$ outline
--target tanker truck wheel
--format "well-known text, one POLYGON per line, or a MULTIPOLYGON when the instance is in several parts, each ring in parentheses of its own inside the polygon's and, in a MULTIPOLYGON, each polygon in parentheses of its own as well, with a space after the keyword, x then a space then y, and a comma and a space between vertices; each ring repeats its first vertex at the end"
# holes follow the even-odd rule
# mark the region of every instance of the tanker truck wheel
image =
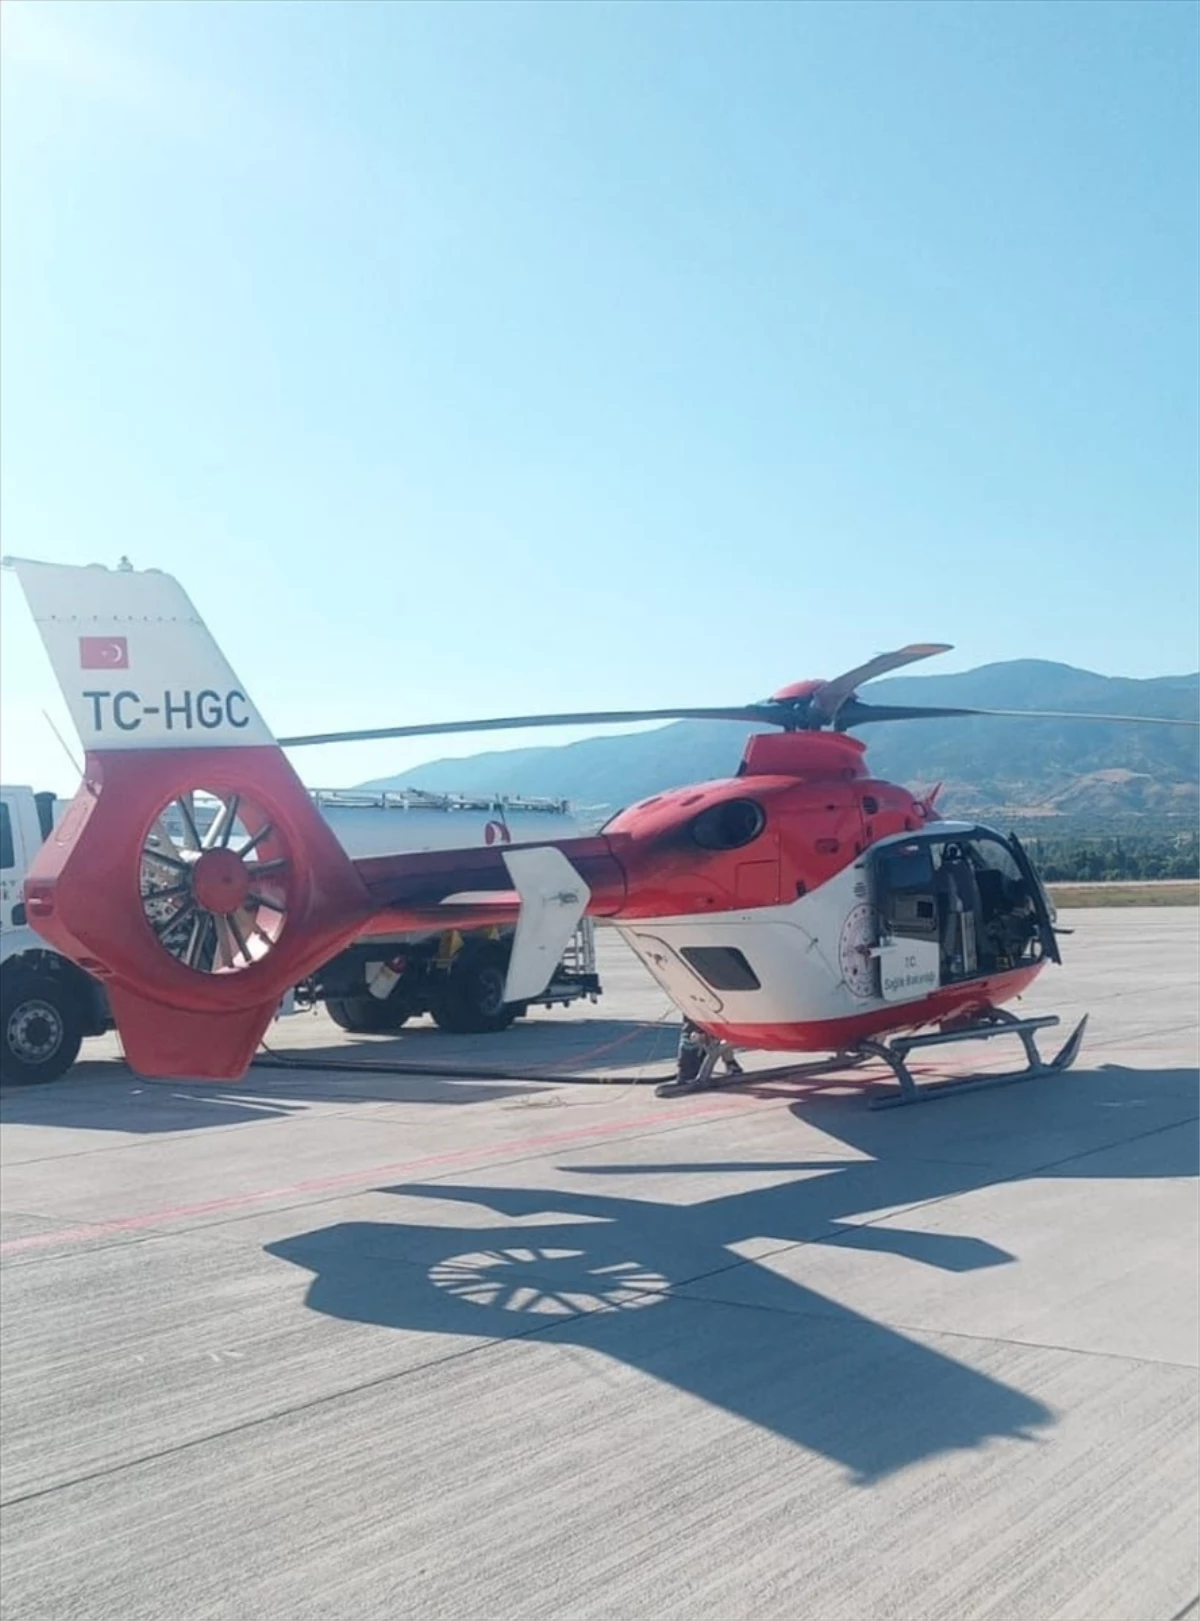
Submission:
POLYGON ((462 952, 454 964, 432 1012, 438 1027, 449 1033, 490 1033, 507 1029, 524 1010, 521 1006, 504 1002, 507 961, 504 951, 489 949, 462 952))
POLYGON ((71 987, 46 974, 18 973, 0 989, 0 1070, 5 1081, 26 1084, 53 1081, 65 1074, 78 1056, 84 1031, 81 1011, 71 987))
POLYGON ((393 1004, 392 999, 383 1000, 367 995, 345 998, 328 999, 325 1004, 329 1016, 343 1029, 352 1033, 391 1033, 401 1030, 408 1016, 403 1007, 393 1004))

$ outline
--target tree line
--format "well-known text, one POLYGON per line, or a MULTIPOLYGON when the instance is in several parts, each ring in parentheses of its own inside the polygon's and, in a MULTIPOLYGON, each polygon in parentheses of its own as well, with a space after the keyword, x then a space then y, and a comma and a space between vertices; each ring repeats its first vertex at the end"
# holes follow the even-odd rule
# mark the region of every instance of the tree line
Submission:
POLYGON ((1098 835, 1037 835, 1023 840, 1043 879, 1048 882, 1144 880, 1195 880, 1200 878, 1200 839, 1193 828, 1184 832, 1098 835))

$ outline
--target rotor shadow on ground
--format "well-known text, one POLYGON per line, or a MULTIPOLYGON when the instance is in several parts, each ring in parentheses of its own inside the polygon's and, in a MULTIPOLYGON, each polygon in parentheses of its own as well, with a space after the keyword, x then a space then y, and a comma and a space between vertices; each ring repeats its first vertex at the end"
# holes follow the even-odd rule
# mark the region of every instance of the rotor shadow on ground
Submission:
POLYGON ((797 1105, 797 1112, 862 1152, 855 1138, 871 1140, 875 1157, 646 1165, 635 1157, 607 1165, 568 1165, 555 1175, 581 1178, 581 1191, 441 1182, 386 1188, 414 1205, 414 1220, 341 1223, 269 1245, 267 1252, 314 1274, 306 1304, 332 1317, 404 1330, 510 1340, 538 1333, 541 1342, 590 1349, 836 1461, 863 1485, 940 1452, 981 1446, 995 1438, 1033 1438, 1055 1422, 1049 1408, 999 1380, 748 1260, 736 1248, 755 1242, 760 1256, 806 1244, 850 1243, 956 1274, 1020 1264, 982 1237, 862 1226, 872 1212, 935 1201, 1024 1175, 1196 1176, 1194 1135, 1172 1129, 1195 1090, 1195 1073, 1100 1070, 1057 1080, 1006 1115, 1007 1154, 991 1165, 937 1157, 956 1109, 979 1100, 910 1111, 902 1126, 865 1110, 861 1100, 839 1099, 797 1105), (744 1172, 772 1175, 776 1184, 682 1203, 607 1194, 586 1187, 589 1179, 710 1176, 722 1188, 744 1172), (1109 1153, 1088 1171, 1052 1164, 1063 1128, 1075 1127, 1077 1158, 1130 1136, 1130 1117, 1114 1105, 1152 1105, 1160 1128, 1145 1135, 1140 1114, 1127 1158, 1109 1153), (712 1281, 750 1268, 750 1299, 718 1299, 712 1281), (460 1226, 443 1218, 454 1204, 471 1207, 460 1226), (1098 1119, 1110 1122, 1095 1141, 1098 1119))

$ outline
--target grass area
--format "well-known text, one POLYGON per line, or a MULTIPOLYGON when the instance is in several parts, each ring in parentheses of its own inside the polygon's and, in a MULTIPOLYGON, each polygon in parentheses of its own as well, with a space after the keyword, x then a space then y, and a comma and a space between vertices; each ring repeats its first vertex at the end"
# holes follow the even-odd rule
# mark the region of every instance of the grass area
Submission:
POLYGON ((1142 907, 1195 906, 1200 903, 1200 886, 1194 881, 1147 883, 1117 881, 1091 884, 1047 885, 1056 905, 1062 909, 1102 907, 1142 907))

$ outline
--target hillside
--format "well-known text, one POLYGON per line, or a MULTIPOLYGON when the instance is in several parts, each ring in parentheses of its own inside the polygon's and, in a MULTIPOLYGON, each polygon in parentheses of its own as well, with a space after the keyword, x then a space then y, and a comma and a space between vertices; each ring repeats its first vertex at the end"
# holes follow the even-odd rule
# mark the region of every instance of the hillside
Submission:
MULTIPOLYGON (((1200 735, 1193 731, 1077 721, 982 718, 919 721, 863 727, 858 733, 868 745, 871 768, 879 775, 917 787, 944 781, 942 807, 951 813, 1024 812, 1042 817, 1195 815, 1200 808, 1200 735)), ((631 735, 595 738, 567 745, 492 751, 457 760, 440 760, 364 786, 565 797, 581 806, 613 809, 671 786, 730 775, 739 761, 748 728, 729 722, 682 722, 631 735)), ((995 664, 960 674, 900 677, 871 684, 862 695, 877 702, 1054 709, 1195 718, 1200 697, 1200 675, 1139 680, 1108 677, 1045 661, 1026 660, 995 664)))

